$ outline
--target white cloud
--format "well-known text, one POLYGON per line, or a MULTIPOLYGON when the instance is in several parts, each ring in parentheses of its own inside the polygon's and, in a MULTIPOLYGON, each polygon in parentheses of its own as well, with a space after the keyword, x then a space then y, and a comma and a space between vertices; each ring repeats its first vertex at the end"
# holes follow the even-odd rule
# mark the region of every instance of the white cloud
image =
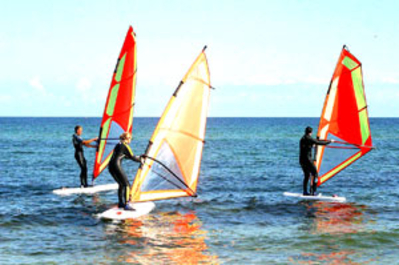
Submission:
POLYGON ((29 84, 37 91, 43 94, 46 94, 46 91, 44 86, 41 81, 39 76, 36 76, 34 77, 29 80, 29 84))
POLYGON ((93 86, 93 84, 90 78, 86 77, 82 77, 77 81, 76 86, 76 92, 77 92, 79 96, 78 97, 82 99, 87 103, 87 102, 94 103, 98 103, 102 101, 106 102, 105 101, 106 95, 106 90, 98 92, 93 86))
POLYGON ((89 92, 92 86, 92 83, 90 79, 86 77, 84 77, 79 79, 76 85, 76 89, 80 92, 85 93, 89 92))
POLYGON ((397 77, 388 77, 390 76, 382 78, 382 83, 393 84, 399 84, 399 78, 397 77))
POLYGON ((6 103, 11 100, 11 96, 7 95, 0 95, 0 103, 6 103))

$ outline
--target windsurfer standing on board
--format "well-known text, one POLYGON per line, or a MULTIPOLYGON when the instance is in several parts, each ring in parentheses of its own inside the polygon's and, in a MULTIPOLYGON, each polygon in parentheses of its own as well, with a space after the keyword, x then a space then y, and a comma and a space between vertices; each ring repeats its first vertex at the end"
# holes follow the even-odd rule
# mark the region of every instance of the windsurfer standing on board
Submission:
POLYGON ((75 151, 75 158, 81 170, 80 176, 81 186, 82 187, 88 187, 87 180, 87 164, 83 151, 83 146, 96 148, 95 147, 97 146, 93 145, 90 145, 92 142, 97 141, 98 137, 88 140, 84 140, 82 139, 83 127, 79 125, 77 125, 74 130, 75 132, 72 137, 73 147, 74 145, 75 151))
POLYGON ((318 177, 318 173, 314 163, 314 160, 312 156, 312 148, 316 145, 327 145, 335 141, 333 140, 317 140, 312 137, 312 133, 313 129, 309 126, 305 128, 305 133, 300 141, 300 150, 299 161, 301 166, 304 173, 303 188, 303 195, 307 196, 309 195, 314 196, 316 191, 317 185, 316 181, 318 177), (310 186, 310 193, 307 192, 307 188, 310 175, 312 175, 310 186))
POLYGON ((130 188, 130 184, 126 175, 122 167, 122 161, 125 157, 134 161, 142 163, 142 156, 135 156, 132 151, 128 144, 131 142, 131 133, 125 132, 120 135, 120 142, 116 145, 108 167, 110 173, 119 185, 118 192, 118 207, 127 210, 135 210, 127 203, 129 200, 130 188))

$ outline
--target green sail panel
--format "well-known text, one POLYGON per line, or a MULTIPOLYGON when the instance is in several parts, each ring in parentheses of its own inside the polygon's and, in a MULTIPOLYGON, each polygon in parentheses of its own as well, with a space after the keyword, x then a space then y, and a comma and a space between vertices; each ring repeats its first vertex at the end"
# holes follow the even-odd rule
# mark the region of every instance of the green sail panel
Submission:
POLYGON ((349 57, 345 57, 342 62, 349 70, 351 70, 358 66, 358 64, 350 58, 349 57))
POLYGON ((112 116, 114 111, 115 106, 118 94, 120 84, 115 84, 111 91, 109 100, 106 112, 108 114, 106 115, 112 116))
POLYGON ((366 105, 366 100, 365 100, 362 75, 361 68, 357 68, 351 73, 353 85, 355 93, 357 104, 359 110, 363 109, 366 105))
POLYGON ((122 75, 124 67, 126 55, 125 53, 119 62, 116 74, 115 75, 115 80, 118 82, 122 81, 121 80, 122 75))

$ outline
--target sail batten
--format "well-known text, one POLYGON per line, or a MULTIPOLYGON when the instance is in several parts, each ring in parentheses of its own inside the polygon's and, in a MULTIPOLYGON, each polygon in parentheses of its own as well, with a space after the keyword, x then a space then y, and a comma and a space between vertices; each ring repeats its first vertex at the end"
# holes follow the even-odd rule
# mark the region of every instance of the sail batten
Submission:
POLYGON ((126 37, 116 64, 106 102, 103 116, 100 128, 99 139, 98 145, 95 158, 93 174, 93 180, 97 178, 100 174, 107 166, 112 155, 114 147, 119 141, 119 137, 121 133, 126 132, 132 133, 132 127, 134 104, 137 66, 136 63, 136 45, 135 34, 132 27, 129 27, 126 37))
POLYGON ((210 78, 208 65, 205 53, 203 50, 196 59, 175 90, 164 111, 156 127, 148 145, 145 156, 145 162, 140 167, 136 175, 131 192, 131 201, 137 201, 160 200, 181 197, 196 196, 197 186, 203 150, 210 92, 210 78))
POLYGON ((319 173, 318 187, 330 179, 367 153, 373 149, 367 106, 363 81, 362 66, 359 60, 344 47, 342 51, 337 64, 326 96, 319 124, 318 135, 318 139, 334 139, 335 143, 325 146, 318 146, 317 151, 316 166, 319 173))

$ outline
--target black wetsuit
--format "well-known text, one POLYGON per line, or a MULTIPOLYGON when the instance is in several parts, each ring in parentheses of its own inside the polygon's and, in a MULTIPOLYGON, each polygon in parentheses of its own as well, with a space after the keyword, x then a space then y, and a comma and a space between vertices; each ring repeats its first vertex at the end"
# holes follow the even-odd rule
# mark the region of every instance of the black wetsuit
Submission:
POLYGON ((87 187, 88 186, 87 181, 87 164, 83 151, 83 139, 79 136, 77 134, 73 134, 72 139, 73 144, 75 149, 75 158, 77 162, 81 169, 80 177, 81 185, 85 187, 87 187))
POLYGON ((310 135, 306 134, 300 139, 300 152, 299 161, 301 166, 304 173, 303 188, 303 194, 308 194, 307 189, 308 182, 311 174, 314 176, 314 180, 313 185, 310 189, 312 196, 316 190, 317 186, 316 181, 318 177, 318 173, 314 163, 314 160, 312 156, 312 149, 314 145, 326 145, 330 143, 330 141, 317 140, 313 138, 310 135))
POLYGON ((135 156, 128 145, 120 142, 115 146, 113 154, 108 167, 109 171, 115 180, 119 184, 118 195, 118 207, 122 208, 125 207, 128 200, 130 185, 127 177, 122 167, 122 159, 127 158, 140 163, 140 156, 135 156))

